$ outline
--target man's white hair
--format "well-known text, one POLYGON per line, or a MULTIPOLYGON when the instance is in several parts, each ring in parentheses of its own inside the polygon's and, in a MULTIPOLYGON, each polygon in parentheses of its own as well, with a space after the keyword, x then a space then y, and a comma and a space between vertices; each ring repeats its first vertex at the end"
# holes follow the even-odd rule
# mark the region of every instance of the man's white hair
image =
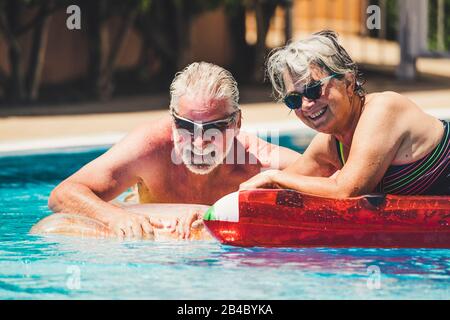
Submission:
POLYGON ((170 101, 170 110, 177 111, 179 98, 185 95, 206 100, 217 99, 217 100, 224 99, 228 100, 229 106, 235 111, 239 110, 239 93, 236 81, 230 72, 219 66, 205 62, 194 62, 181 71, 177 73, 170 87, 171 100, 170 101))
POLYGON ((311 66, 315 66, 320 68, 328 74, 336 74, 338 79, 342 79, 346 73, 350 73, 354 75, 355 79, 355 92, 360 96, 364 95, 363 82, 356 63, 351 58, 344 48, 339 43, 337 34, 329 30, 324 30, 313 34, 305 39, 294 41, 283 47, 274 49, 267 60, 267 75, 272 84, 274 97, 280 100, 287 94, 283 76, 287 71, 295 81, 307 83, 311 80, 311 66))

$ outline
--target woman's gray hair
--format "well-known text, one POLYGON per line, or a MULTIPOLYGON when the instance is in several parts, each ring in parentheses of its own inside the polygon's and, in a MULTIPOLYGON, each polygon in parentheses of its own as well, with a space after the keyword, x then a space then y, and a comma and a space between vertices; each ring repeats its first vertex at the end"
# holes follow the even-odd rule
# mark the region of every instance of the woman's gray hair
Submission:
POLYGON ((294 41, 283 47, 275 49, 270 54, 266 65, 267 71, 267 75, 272 84, 274 96, 280 101, 286 94, 286 88, 284 83, 283 74, 289 72, 290 76, 297 81, 302 82, 309 82, 311 79, 311 65, 317 66, 330 75, 336 74, 338 79, 342 79, 345 74, 350 73, 354 75, 355 79, 355 92, 360 96, 365 96, 365 91, 363 87, 364 81, 356 63, 351 58, 345 49, 339 43, 337 34, 333 31, 328 30, 324 30, 313 34, 307 38, 302 40, 294 41))
POLYGON ((170 87, 170 93, 171 97, 170 104, 170 110, 177 111, 179 98, 184 95, 189 95, 197 98, 216 99, 227 99, 231 108, 235 111, 239 110, 239 93, 236 81, 230 72, 219 66, 205 62, 194 62, 181 71, 177 73, 170 87))

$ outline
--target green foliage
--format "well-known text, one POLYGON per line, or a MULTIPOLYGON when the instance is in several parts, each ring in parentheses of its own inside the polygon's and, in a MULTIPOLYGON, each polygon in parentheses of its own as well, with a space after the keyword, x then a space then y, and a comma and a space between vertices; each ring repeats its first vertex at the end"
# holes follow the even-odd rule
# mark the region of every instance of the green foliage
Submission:
POLYGON ((142 0, 140 1, 139 2, 139 9, 141 12, 145 12, 149 10, 150 10, 152 1, 150 0, 142 0))
POLYGON ((256 3, 272 3, 278 5, 283 6, 290 2, 292 3, 295 0, 224 0, 220 1, 224 7, 228 15, 233 15, 240 10, 238 9, 243 6, 244 7, 248 9, 254 9, 256 3))
POLYGON ((398 1, 396 0, 387 0, 386 3, 386 38, 389 40, 397 40, 398 28, 398 1))
MULTIPOLYGON (((205 11, 213 10, 220 6, 222 4, 222 0, 171 0, 173 1, 175 6, 181 8, 183 8, 187 14, 194 15, 198 14, 205 11)), ((167 1, 169 0, 164 0, 167 1)))
MULTIPOLYGON (((429 44, 430 50, 437 50, 437 20, 438 0, 429 0, 429 44)), ((445 0, 445 8, 444 12, 445 16, 444 27, 444 43, 446 51, 450 50, 450 0, 445 0)))

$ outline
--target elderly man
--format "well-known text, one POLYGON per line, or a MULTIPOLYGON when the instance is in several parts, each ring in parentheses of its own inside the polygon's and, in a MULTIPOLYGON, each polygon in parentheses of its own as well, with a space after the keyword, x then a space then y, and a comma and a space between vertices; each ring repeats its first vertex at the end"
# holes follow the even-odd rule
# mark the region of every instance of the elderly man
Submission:
POLYGON ((170 115, 163 119, 143 125, 132 132, 101 156, 86 165, 55 188, 49 197, 49 206, 54 213, 70 212, 98 220, 111 229, 117 236, 134 237, 142 237, 153 232, 153 226, 150 219, 130 212, 109 202, 131 186, 138 184, 140 203, 181 203, 212 204, 221 197, 238 189, 240 184, 264 169, 283 169, 296 160, 299 154, 291 150, 270 144, 252 135, 240 132, 241 114, 238 103, 239 95, 236 82, 230 73, 221 67, 209 63, 201 62, 192 64, 177 74, 171 85, 170 115))

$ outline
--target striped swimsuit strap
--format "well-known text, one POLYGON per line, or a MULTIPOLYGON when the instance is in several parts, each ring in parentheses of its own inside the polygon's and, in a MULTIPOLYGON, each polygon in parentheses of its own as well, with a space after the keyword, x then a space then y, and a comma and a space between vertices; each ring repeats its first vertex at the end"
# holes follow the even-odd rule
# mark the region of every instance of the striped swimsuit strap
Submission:
POLYGON ((344 166, 346 162, 344 154, 344 150, 343 145, 339 140, 335 138, 337 150, 338 152, 339 158, 341 162, 342 166, 344 166))
MULTIPOLYGON (((444 135, 439 144, 426 156, 412 163, 403 165, 392 165, 389 167, 375 191, 394 194, 421 194, 431 187, 436 180, 449 169, 450 151, 450 126, 448 121, 442 121, 444 128, 444 135)), ((339 157, 343 165, 345 165, 345 160, 342 143, 336 139, 336 144, 339 157)))

